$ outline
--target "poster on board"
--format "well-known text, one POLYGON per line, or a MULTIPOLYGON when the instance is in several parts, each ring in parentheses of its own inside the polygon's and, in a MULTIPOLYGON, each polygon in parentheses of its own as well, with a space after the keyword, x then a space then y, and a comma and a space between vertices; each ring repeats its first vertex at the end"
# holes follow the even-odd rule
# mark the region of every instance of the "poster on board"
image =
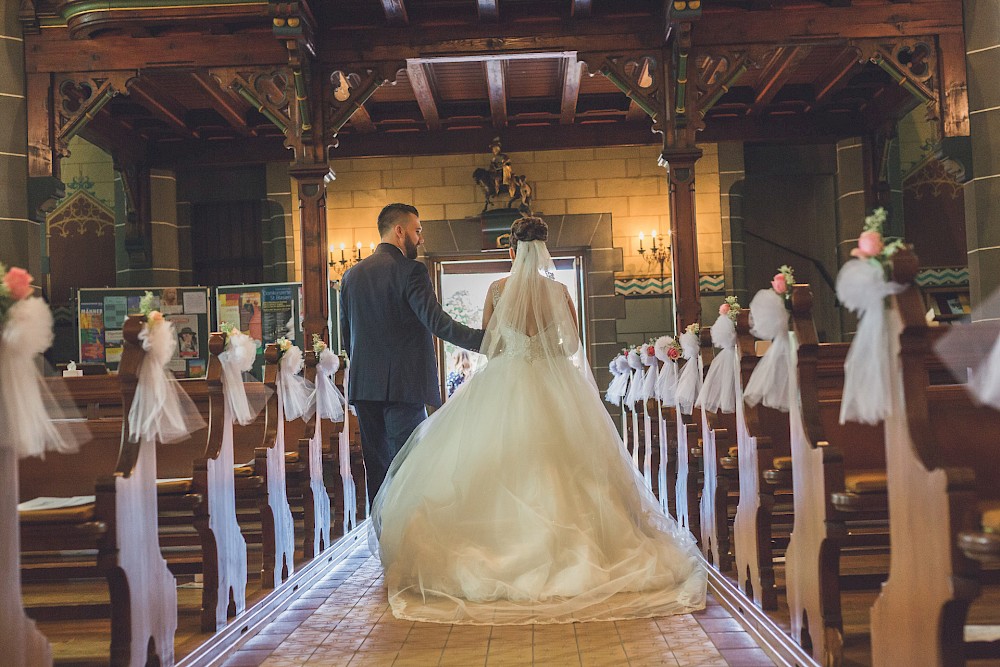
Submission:
POLYGON ((157 288, 122 288, 82 289, 78 291, 78 323, 79 359, 81 364, 101 364, 106 366, 109 372, 117 372, 123 349, 123 325, 128 316, 139 312, 141 299, 147 290, 154 294, 153 307, 159 310, 174 324, 177 335, 177 348, 166 368, 178 377, 204 377, 208 348, 207 335, 210 323, 207 305, 209 296, 207 287, 163 287, 157 288))
POLYGON ((257 344, 258 357, 252 372, 259 377, 263 361, 263 352, 266 345, 284 337, 292 340, 301 348, 304 344, 302 328, 301 307, 302 292, 301 283, 275 283, 271 284, 222 286, 216 288, 216 328, 222 323, 237 325, 242 332, 250 336, 257 344))

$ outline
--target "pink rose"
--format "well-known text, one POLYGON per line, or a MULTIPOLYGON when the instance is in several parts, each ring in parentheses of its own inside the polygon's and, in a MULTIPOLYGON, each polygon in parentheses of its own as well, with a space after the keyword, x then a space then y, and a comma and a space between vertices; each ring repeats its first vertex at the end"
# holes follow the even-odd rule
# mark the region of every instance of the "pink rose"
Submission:
POLYGON ((33 278, 26 270, 16 267, 11 267, 3 279, 5 285, 15 300, 20 300, 30 296, 34 293, 31 284, 33 278))
POLYGON ((680 354, 679 350, 673 347, 669 347, 667 351, 667 357, 672 360, 675 360, 679 358, 680 354))
POLYGON ((159 311, 155 310, 151 311, 147 317, 147 321, 151 324, 162 322, 164 319, 162 313, 159 311))
POLYGON ((729 314, 731 310, 731 306, 727 303, 723 303, 719 309, 719 314, 724 316, 729 314))
POLYGON ((656 356, 655 355, 655 348, 653 345, 649 345, 646 352, 647 356, 652 357, 656 356))
POLYGON ((772 288, 777 294, 782 295, 786 293, 788 288, 785 276, 779 272, 772 279, 771 284, 772 288))
POLYGON ((858 247, 852 250, 850 254, 854 257, 865 259, 879 255, 882 251, 884 246, 881 234, 876 231, 865 231, 860 236, 858 240, 858 247))

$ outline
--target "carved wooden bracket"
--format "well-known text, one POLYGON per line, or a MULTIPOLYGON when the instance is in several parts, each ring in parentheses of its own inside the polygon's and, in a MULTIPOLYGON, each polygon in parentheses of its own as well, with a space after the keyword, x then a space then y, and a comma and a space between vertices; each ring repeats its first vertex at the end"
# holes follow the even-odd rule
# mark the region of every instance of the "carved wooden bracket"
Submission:
POLYGON ((337 135, 340 131, 363 106, 379 87, 385 84, 395 85, 398 72, 407 68, 406 61, 393 61, 343 65, 332 70, 329 77, 329 86, 324 85, 324 96, 323 105, 325 120, 326 143, 333 148, 338 145, 337 135))
POLYGON ((872 62, 884 70, 893 80, 927 108, 928 118, 941 122, 941 99, 937 74, 938 52, 936 41, 933 36, 888 40, 873 39, 852 41, 852 45, 858 48, 863 60, 872 62))
POLYGON ((208 72, 218 83, 222 89, 251 105, 280 130, 285 136, 285 148, 301 149, 302 141, 301 115, 297 105, 292 103, 296 96, 295 74, 289 67, 270 68, 249 70, 234 68, 225 68, 213 69, 208 72))
POLYGON ((592 52, 580 53, 577 58, 586 64, 591 76, 601 73, 653 120, 653 132, 663 133, 670 116, 668 83, 669 51, 658 50, 654 51, 622 53, 592 52))
POLYGON ((68 144, 105 105, 115 96, 121 94, 128 94, 128 84, 137 77, 137 73, 129 71, 94 74, 66 74, 54 79, 54 106, 53 111, 55 136, 54 141, 55 154, 59 157, 69 157, 68 144))
POLYGON ((316 20, 309 5, 305 0, 277 1, 272 0, 268 5, 268 14, 272 20, 272 31, 275 37, 285 42, 287 48, 290 54, 295 53, 298 60, 297 64, 301 64, 309 57, 316 57, 316 49, 314 38, 316 31, 316 20))

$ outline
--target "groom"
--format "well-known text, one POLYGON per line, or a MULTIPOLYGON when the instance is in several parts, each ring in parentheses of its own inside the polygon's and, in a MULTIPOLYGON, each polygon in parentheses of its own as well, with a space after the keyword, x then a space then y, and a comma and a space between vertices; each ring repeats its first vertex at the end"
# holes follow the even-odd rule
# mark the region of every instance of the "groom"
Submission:
POLYGON ((484 335, 482 330, 469 328, 453 320, 438 304, 426 266, 417 260, 417 247, 423 243, 422 229, 417 209, 407 204, 394 203, 384 207, 377 218, 381 241, 372 254, 345 273, 341 285, 341 328, 343 344, 350 362, 348 401, 355 406, 360 428, 369 499, 373 500, 386 476, 390 463, 414 430, 427 416, 425 405, 440 406, 441 400, 432 334, 462 348, 478 351, 484 335))

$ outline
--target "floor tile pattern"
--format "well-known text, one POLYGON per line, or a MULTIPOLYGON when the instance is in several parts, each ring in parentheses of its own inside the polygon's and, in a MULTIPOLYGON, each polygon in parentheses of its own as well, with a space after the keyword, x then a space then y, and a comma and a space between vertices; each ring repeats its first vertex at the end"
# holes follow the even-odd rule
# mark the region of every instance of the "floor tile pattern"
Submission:
POLYGON ((248 641, 225 663, 226 667, 357 667, 361 666, 394 667, 496 667, 546 666, 609 667, 684 666, 754 667, 774 664, 729 614, 710 597, 707 609, 696 614, 643 620, 556 625, 514 626, 450 626, 396 620, 388 606, 380 564, 362 544, 349 558, 306 593, 260 633, 248 641))

